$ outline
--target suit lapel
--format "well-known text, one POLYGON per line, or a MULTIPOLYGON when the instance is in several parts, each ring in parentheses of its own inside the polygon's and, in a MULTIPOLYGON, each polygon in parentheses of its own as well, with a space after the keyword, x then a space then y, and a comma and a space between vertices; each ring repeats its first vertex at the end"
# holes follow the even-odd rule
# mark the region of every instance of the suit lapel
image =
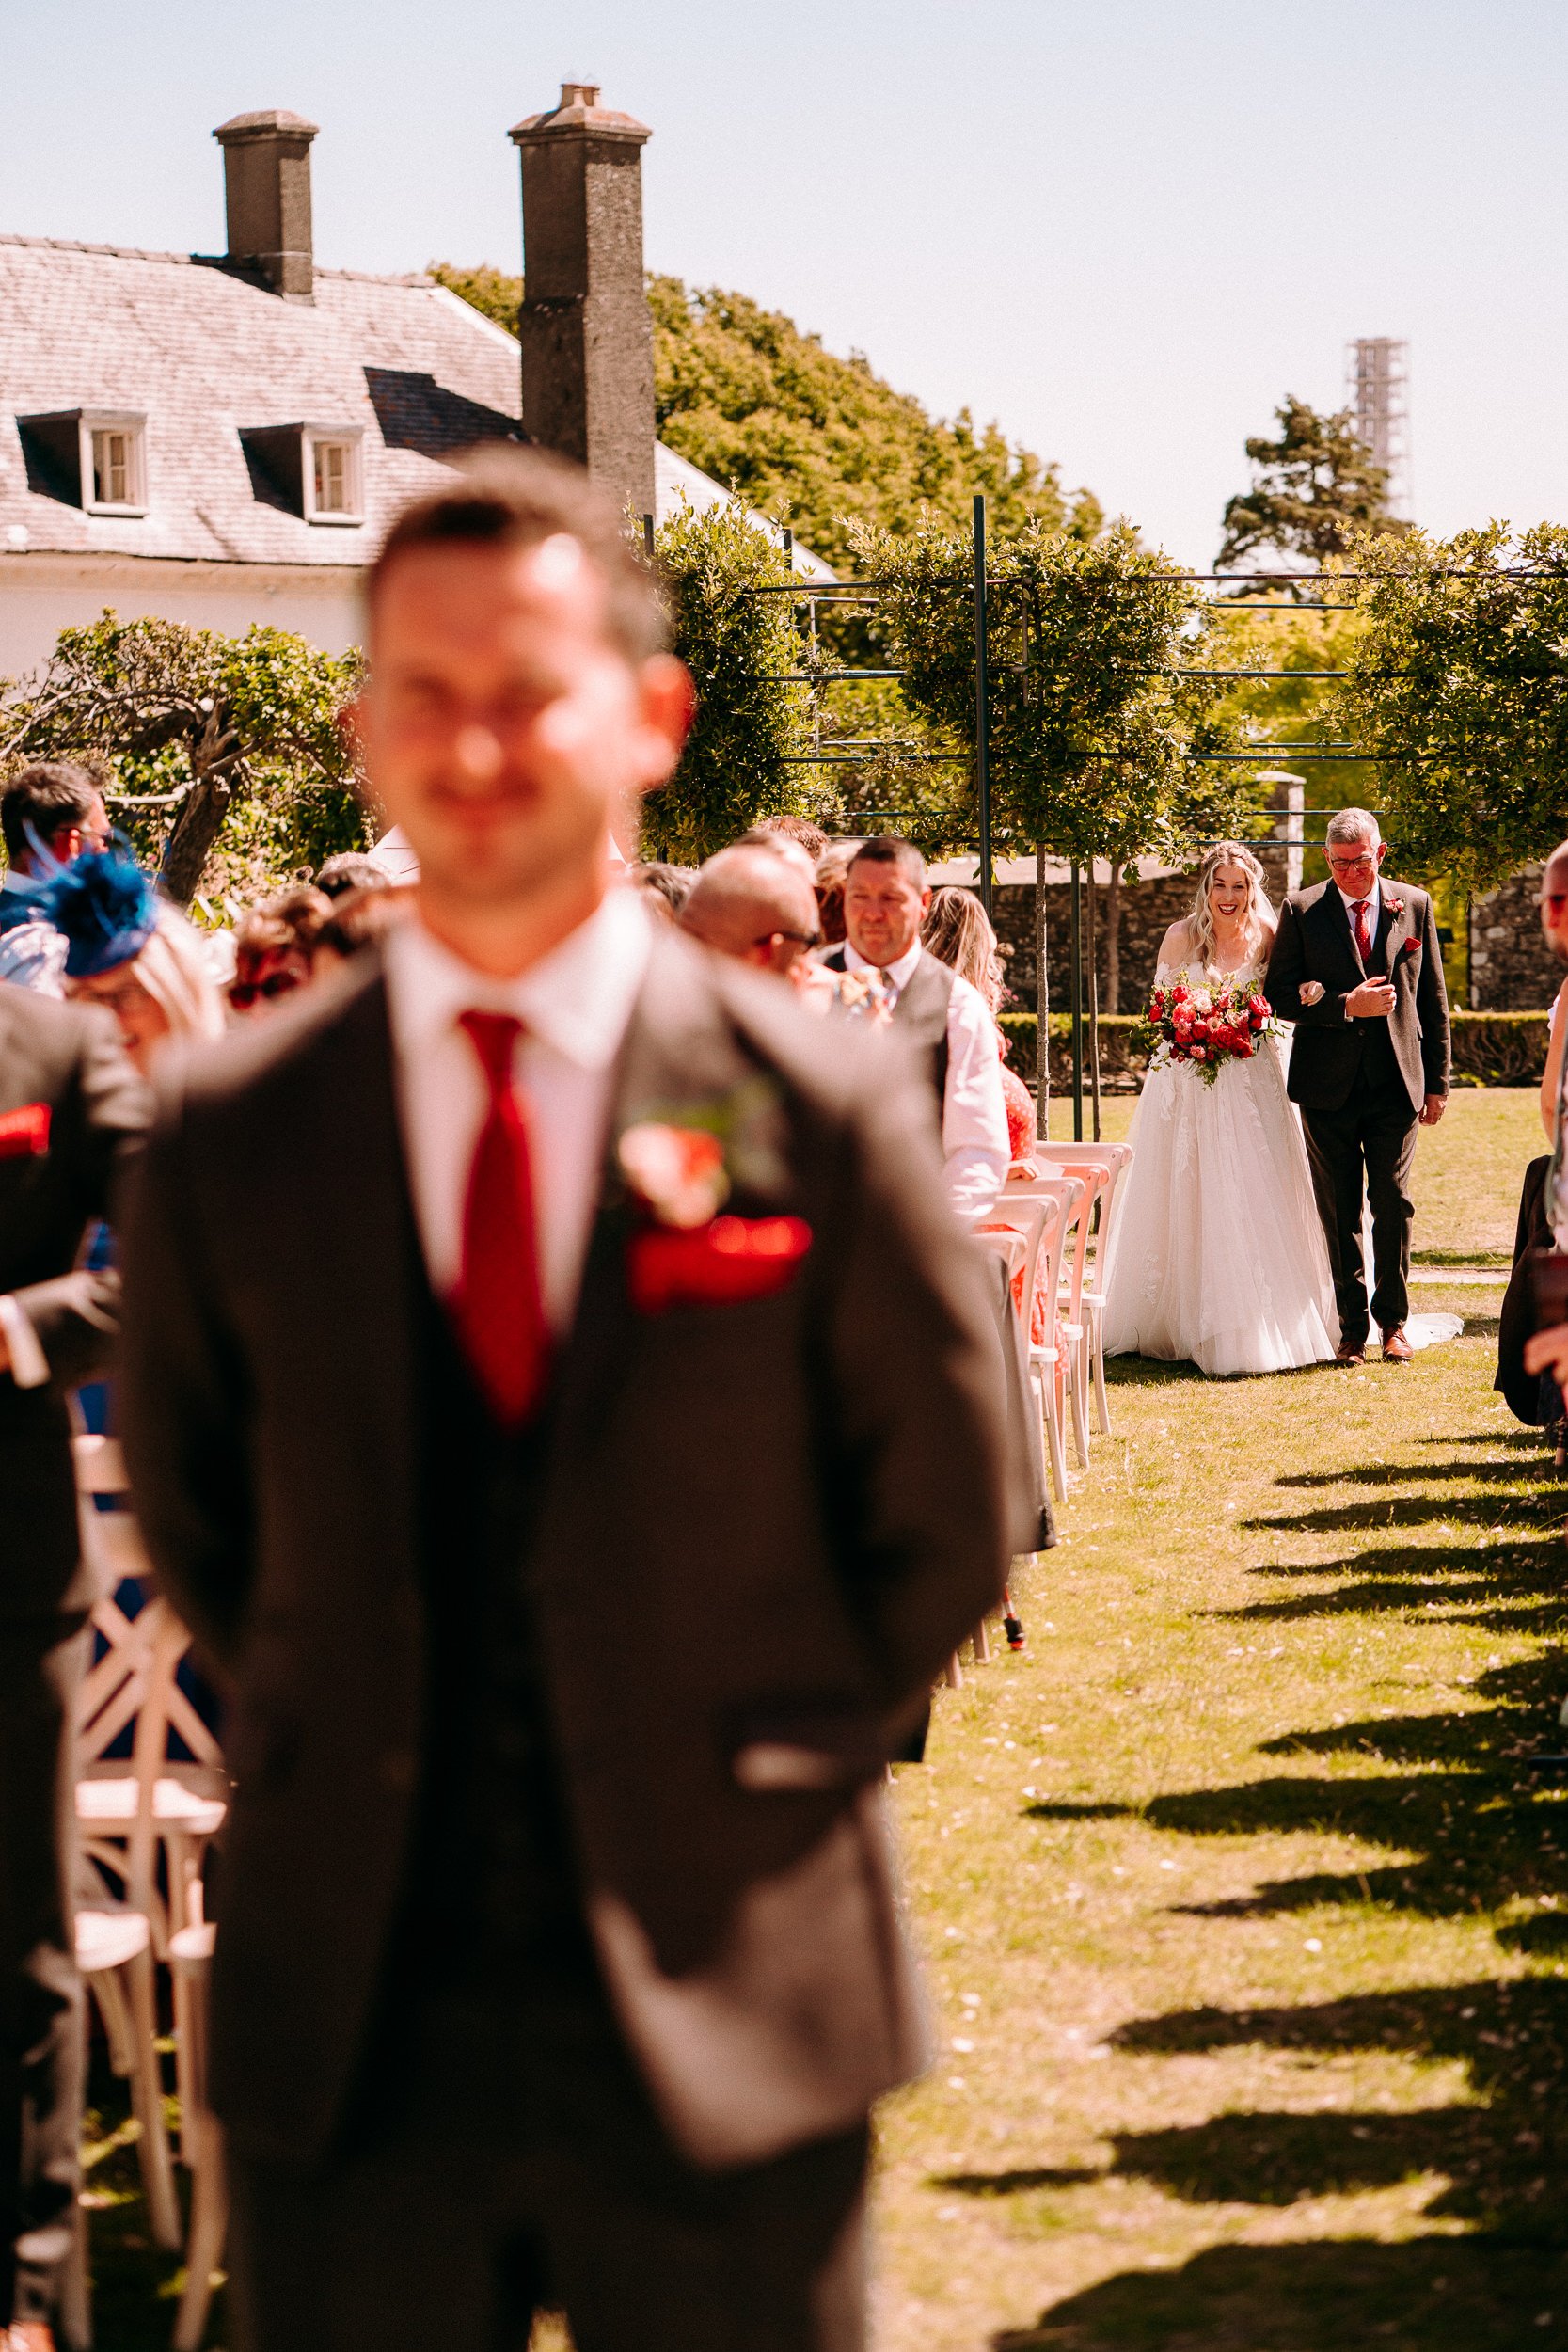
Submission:
POLYGON ((1361 957, 1348 910, 1337 886, 1331 881, 1324 888, 1320 903, 1327 929, 1340 942, 1342 948, 1359 977, 1366 977, 1366 966, 1361 957))
POLYGON ((365 1520, 361 1553, 376 1581, 414 1580, 417 1291, 423 1266, 405 1171, 385 983, 379 972, 350 1001, 310 1058, 317 1098, 302 1129, 318 1140, 312 1162, 321 1181, 306 1195, 309 1232, 299 1257, 309 1272, 310 1361, 323 1412, 336 1428, 352 1490, 362 1502, 365 1520))

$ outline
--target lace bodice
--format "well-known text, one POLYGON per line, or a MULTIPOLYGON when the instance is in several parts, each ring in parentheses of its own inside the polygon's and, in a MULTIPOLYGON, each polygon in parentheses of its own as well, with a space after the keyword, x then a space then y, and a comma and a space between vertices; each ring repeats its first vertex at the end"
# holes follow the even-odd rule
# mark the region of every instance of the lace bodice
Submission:
POLYGON ((1155 977, 1155 984, 1164 986, 1184 980, 1189 986, 1226 986, 1242 983, 1256 987, 1260 983, 1266 970, 1267 959, 1259 955, 1233 971, 1223 973, 1209 967, 1198 969, 1187 964, 1171 964, 1162 960, 1158 964, 1155 977))

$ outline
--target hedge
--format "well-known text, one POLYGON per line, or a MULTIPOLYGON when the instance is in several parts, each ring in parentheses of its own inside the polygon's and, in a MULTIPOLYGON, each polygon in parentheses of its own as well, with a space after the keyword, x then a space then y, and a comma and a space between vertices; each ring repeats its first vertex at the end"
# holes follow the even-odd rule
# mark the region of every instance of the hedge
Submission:
MULTIPOLYGON (((1544 1067, 1549 1024, 1546 1012, 1474 1012, 1455 1009, 1452 1014, 1452 1073, 1454 1085, 1520 1087, 1538 1085, 1544 1067)), ((1138 1016, 1101 1014, 1100 1023, 1101 1085, 1106 1091, 1132 1091, 1140 1084, 1146 1058, 1132 1042, 1138 1016)), ((1037 1067, 1037 1019, 1033 1013, 1010 1012, 1001 1015, 1002 1025, 1010 1041, 1009 1063, 1027 1083, 1034 1084, 1037 1067)), ((1051 1014, 1051 1067, 1053 1090, 1068 1090, 1071 1086, 1070 1015, 1051 1014)), ((1085 1050, 1087 1057, 1087 1024, 1085 1020, 1085 1050)))

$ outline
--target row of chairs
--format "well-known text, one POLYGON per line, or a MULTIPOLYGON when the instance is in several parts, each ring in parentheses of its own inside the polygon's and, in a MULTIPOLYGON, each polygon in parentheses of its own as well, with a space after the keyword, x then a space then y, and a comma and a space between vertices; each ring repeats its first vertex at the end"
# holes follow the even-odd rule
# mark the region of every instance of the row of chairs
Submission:
POLYGON ((1095 1421, 1101 1435, 1110 1433, 1111 1420, 1104 1373, 1104 1333, 1107 1293, 1125 1174, 1133 1152, 1123 1143, 1043 1143, 1031 1160, 1014 1168, 996 1205, 976 1223, 976 1238, 1006 1260, 1012 1277, 1022 1368, 1038 1410, 1042 1477, 1047 1466, 1056 1501, 1065 1504, 1069 1487, 1066 1428, 1070 1418, 1074 1451, 1081 1469, 1089 1463, 1091 1390, 1095 1421))
MULTIPOLYGON (((99 1597, 91 1612, 96 1652, 79 1692, 74 1728, 77 1840, 76 1955, 80 1971, 102 2017, 112 2068, 129 2083, 149 2232, 160 2247, 184 2250, 186 2275, 172 2338, 175 2352, 198 2352, 226 2233, 227 2202, 220 2137, 206 2099, 206 2010, 215 1931, 204 1916, 205 1851, 226 1819, 229 1785, 217 1741, 178 1680, 190 1636, 165 1601, 151 1593, 150 1567, 125 1501, 126 1473, 116 1441, 85 1434, 74 1440, 83 1548, 99 1597), (182 2228, 159 2053, 158 1969, 170 1978, 179 2118, 177 2153, 190 2179, 190 2222, 182 2228), (115 1597, 130 1578, 148 1595, 133 1614, 115 1597)), ((78 2208, 62 2294, 61 2333, 74 2351, 92 2343, 86 2234, 78 2208)))

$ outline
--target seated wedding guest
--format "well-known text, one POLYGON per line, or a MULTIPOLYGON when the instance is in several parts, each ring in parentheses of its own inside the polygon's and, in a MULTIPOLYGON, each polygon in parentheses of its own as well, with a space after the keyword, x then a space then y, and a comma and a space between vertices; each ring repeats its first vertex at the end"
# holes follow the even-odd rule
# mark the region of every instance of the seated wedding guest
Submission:
POLYGON ((855 844, 832 842, 817 860, 815 880, 819 923, 824 943, 831 948, 842 945, 846 936, 843 906, 845 882, 855 844))
POLYGON ((235 972, 227 993, 230 1008, 241 1014, 261 1009, 309 981, 317 939, 332 910, 332 901, 312 885, 302 885, 273 895, 243 917, 235 933, 235 972))
POLYGON ((887 1011, 894 1028, 916 1054, 930 1085, 940 1121, 949 1200, 957 1215, 967 1221, 994 1205, 1012 1159, 995 1024, 977 988, 921 946, 921 925, 931 902, 924 858, 911 843, 895 836, 878 836, 862 844, 849 861, 845 886, 846 944, 822 959, 826 967, 867 978, 867 1006, 887 1011))
POLYGON ((352 892, 338 900, 317 935, 311 967, 311 978, 330 977, 367 946, 381 940, 412 912, 418 895, 413 889, 388 883, 383 876, 372 888, 352 892))
POLYGON ((102 1004, 115 1014, 127 1054, 144 1075, 159 1045, 166 1037, 217 1038, 225 1027, 222 1000, 213 981, 199 934, 180 912, 160 898, 152 882, 125 852, 113 850, 80 856, 45 887, 40 902, 49 918, 66 937, 65 993, 72 999, 102 1004))
POLYGON ((109 821, 98 782, 85 768, 68 761, 49 761, 25 767, 0 793, 0 831, 8 863, 0 882, 0 977, 56 996, 63 993, 64 945, 59 931, 39 912, 39 893, 53 872, 87 850, 103 850, 110 838, 109 821))
MULTIPOLYGON (((1534 1239, 1538 1251, 1568 1251, 1568 984, 1566 980, 1554 1004, 1547 1057, 1539 1097, 1542 1122, 1550 1150, 1534 1215, 1534 1239)), ((1522 1366, 1526 1380, 1541 1382, 1535 1411, 1518 1417, 1556 1422, 1568 1394, 1568 1324, 1549 1323, 1523 1341, 1522 1366)), ((1541 929, 1549 948, 1560 962, 1568 965, 1568 840, 1555 849, 1542 871, 1540 904, 1541 929)), ((1528 1256, 1523 1250, 1503 1307, 1509 1335, 1516 1339, 1544 1320, 1535 1303, 1528 1256)), ((1508 1393, 1501 1370, 1496 1385, 1508 1393)), ((1522 1209, 1520 1226, 1523 1240, 1525 1220, 1522 1209)))
POLYGON ((672 920, 678 919, 692 887, 695 877, 694 871, 661 861, 648 861, 630 868, 626 878, 633 887, 646 896, 656 913, 672 920))
POLYGON ((418 910, 351 978, 171 1074, 126 1229, 125 1443, 143 1534, 172 1602, 235 1680, 236 1787, 212 1994, 211 2078, 231 2189, 230 2312, 248 2352, 475 2352, 526 2344, 535 2311, 560 2311, 583 2352, 858 2352, 863 2341, 871 2105, 923 2063, 924 2033, 886 1847, 884 1772, 952 1647, 999 1597, 1013 1533, 998 1358, 974 1251, 951 1223, 918 1084, 894 1065, 860 1082, 852 1039, 831 1058, 793 1001, 651 917, 610 858, 611 826, 674 771, 693 702, 660 602, 609 494, 561 462, 512 446, 469 455, 398 518, 366 577, 368 678, 356 716, 368 778, 420 860, 418 910))
POLYGON ((793 859, 781 857, 773 848, 739 843, 720 851, 700 869, 680 916, 682 928, 715 951, 784 978, 794 978, 818 942, 815 896, 810 881, 799 871, 793 859))
POLYGON ((934 890, 921 935, 926 949, 975 986, 997 1025, 997 1039, 1012 1168, 1031 1168, 1037 1134, 1036 1104, 1028 1088, 1008 1065, 1009 1043, 997 1019, 1006 990, 996 933, 975 893, 960 887, 945 885, 934 890))
POLYGON ((354 892, 391 886, 393 878, 366 852, 344 851, 335 854, 325 861, 313 879, 314 888, 335 902, 354 892))
POLYGON ((84 2014, 71 1933, 71 1718, 86 1661, 88 1593, 81 1570, 68 1391, 104 1370, 118 1314, 118 1276, 81 1264, 87 1231, 109 1213, 111 1178, 150 1117, 150 1104, 105 1015, 8 985, 0 988, 0 2343, 15 2352, 51 2352, 51 2318, 73 2242, 83 2097, 84 2014))

